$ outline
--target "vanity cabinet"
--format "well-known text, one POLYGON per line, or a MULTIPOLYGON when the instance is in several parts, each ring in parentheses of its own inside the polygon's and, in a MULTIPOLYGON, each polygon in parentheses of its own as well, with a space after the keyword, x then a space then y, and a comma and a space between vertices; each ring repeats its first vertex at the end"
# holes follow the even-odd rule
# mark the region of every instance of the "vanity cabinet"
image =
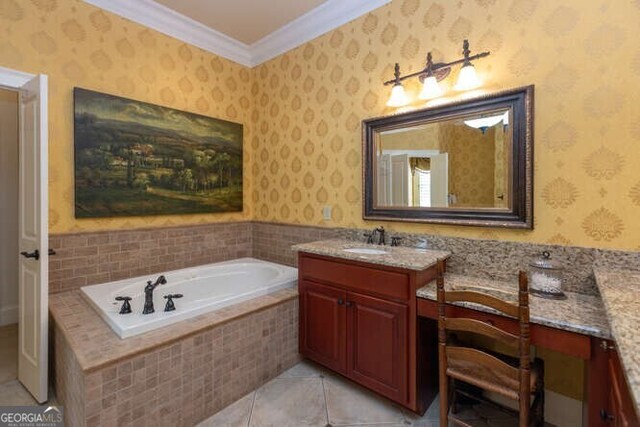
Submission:
POLYGON ((608 344, 607 372, 610 383, 608 390, 608 407, 600 412, 601 417, 609 426, 620 427, 635 427, 640 426, 640 419, 635 411, 635 406, 632 400, 617 352, 615 350, 615 345, 608 344))
POLYGON ((426 397, 420 394, 422 378, 418 378, 417 359, 418 344, 416 300, 416 289, 435 277, 435 266, 420 272, 416 271, 299 252, 300 333, 300 351, 302 355, 416 412, 423 412, 426 397))
POLYGON ((300 295, 300 311, 305 314, 300 323, 300 350, 303 355, 339 373, 346 373, 347 354, 346 337, 346 291, 308 281, 300 281, 299 285, 300 295))

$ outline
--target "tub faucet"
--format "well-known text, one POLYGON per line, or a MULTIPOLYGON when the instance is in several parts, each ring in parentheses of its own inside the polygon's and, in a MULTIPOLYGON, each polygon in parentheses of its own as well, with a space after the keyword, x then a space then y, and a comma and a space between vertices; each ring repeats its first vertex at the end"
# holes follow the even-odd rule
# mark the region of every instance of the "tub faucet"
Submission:
POLYGON ((155 288, 159 285, 167 283, 165 276, 161 274, 156 280, 154 284, 150 279, 144 289, 145 297, 145 301, 143 310, 143 314, 149 314, 154 312, 153 297, 153 292, 155 288))

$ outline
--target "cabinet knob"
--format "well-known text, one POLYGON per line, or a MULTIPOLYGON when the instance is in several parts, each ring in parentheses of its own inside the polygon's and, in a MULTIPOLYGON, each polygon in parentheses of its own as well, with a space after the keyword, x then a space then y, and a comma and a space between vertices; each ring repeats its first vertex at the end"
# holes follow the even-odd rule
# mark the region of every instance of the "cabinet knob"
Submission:
POLYGON ((347 307, 350 307, 354 304, 350 301, 347 301, 346 304, 347 307))
POLYGON ((340 298, 339 300, 338 298, 337 304, 339 305, 343 305, 344 303, 344 301, 340 298))

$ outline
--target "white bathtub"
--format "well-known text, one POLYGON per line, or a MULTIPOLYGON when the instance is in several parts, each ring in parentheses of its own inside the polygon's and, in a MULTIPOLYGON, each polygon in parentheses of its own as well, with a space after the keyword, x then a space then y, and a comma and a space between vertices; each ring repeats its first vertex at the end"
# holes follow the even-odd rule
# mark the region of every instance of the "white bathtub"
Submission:
POLYGON ((120 338, 130 337, 233 304, 273 292, 280 289, 294 287, 297 283, 297 269, 282 265, 250 258, 244 258, 235 260, 161 273, 167 278, 167 284, 156 286, 153 298, 155 313, 143 315, 144 295, 144 288, 148 280, 156 280, 158 274, 83 287, 81 289, 83 295, 120 338), (131 296, 132 313, 123 315, 119 314, 122 303, 114 300, 116 296, 131 296), (182 298, 174 300, 176 311, 164 312, 166 300, 162 297, 168 294, 184 294, 182 298))

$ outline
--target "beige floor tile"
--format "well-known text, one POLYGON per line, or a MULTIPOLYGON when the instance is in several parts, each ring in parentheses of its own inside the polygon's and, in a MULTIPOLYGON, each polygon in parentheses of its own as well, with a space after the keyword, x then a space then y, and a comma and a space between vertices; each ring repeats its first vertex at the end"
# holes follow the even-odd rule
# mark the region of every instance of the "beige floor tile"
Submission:
POLYGON ((0 384, 17 379, 17 359, 18 337, 18 324, 7 325, 0 327, 0 384))
POLYGON ((406 424, 413 427, 429 427, 438 425, 439 415, 439 401, 437 397, 434 401, 425 412, 424 416, 420 416, 406 409, 402 409, 406 424))
POLYGON ((245 396, 211 417, 198 424, 197 427, 217 427, 221 426, 230 427, 245 427, 248 425, 254 400, 255 392, 251 392, 245 396))
POLYGON ((317 378, 327 373, 325 369, 311 362, 307 361, 302 361, 281 374, 278 378, 317 378))
POLYGON ((37 403, 26 389, 16 380, 14 380, 1 385, 0 386, 0 406, 28 406, 37 405, 37 403))
POLYGON ((403 423, 404 419, 401 409, 390 402, 345 379, 330 375, 323 379, 325 390, 329 423, 335 426, 339 425, 393 423, 403 423))
POLYGON ((257 390, 250 422, 250 427, 291 427, 314 426, 324 427, 327 423, 326 409, 321 378, 276 378, 257 390))

